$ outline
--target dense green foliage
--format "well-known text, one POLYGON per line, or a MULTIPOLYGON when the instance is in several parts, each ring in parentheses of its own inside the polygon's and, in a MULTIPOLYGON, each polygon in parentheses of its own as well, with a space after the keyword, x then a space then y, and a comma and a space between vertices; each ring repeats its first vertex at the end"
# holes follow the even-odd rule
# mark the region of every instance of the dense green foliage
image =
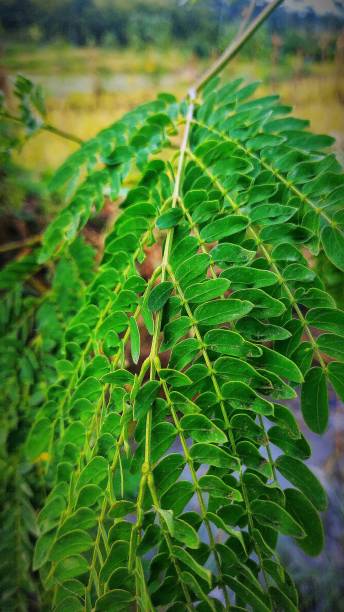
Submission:
MULTIPOLYGON (((311 557, 319 554, 324 543, 320 513, 326 509, 326 492, 305 463, 312 453, 288 401, 300 397, 304 421, 317 435, 327 430, 329 386, 344 400, 344 315, 326 291, 312 264, 323 251, 338 270, 344 270, 343 173, 333 154, 324 152, 334 140, 308 132, 308 122, 293 118, 277 96, 255 97, 257 84, 243 84, 240 79, 222 85, 217 77, 207 84, 201 96, 180 102, 167 93, 131 112, 79 148, 56 173, 50 188, 64 192, 67 204, 46 229, 42 245, 0 272, 0 285, 5 294, 1 310, 1 383, 6 406, 2 419, 5 519, 1 540, 3 609, 27 609, 28 598, 34 598, 49 610, 222 610, 298 610, 298 594, 276 551, 279 535, 288 536, 311 557), (103 258, 97 265, 81 234, 89 219, 100 211, 107 199, 120 199, 121 213, 105 238, 103 258), (51 289, 37 298, 28 282, 39 269, 51 276, 51 289), (161 253, 161 263, 147 279, 142 272, 154 249, 161 253), (150 337, 150 355, 142 354, 142 335, 150 337), (135 184, 126 190, 126 177, 135 176, 135 184)), ((22 81, 23 120, 28 124, 45 112, 35 91, 22 81)))

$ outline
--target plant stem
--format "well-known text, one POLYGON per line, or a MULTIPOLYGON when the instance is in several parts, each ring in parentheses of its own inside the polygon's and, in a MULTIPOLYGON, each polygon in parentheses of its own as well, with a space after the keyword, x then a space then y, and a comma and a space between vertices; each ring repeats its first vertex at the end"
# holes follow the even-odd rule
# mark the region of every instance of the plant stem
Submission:
POLYGON ((42 129, 50 132, 77 144, 82 145, 84 142, 84 140, 75 135, 62 130, 53 126, 54 125, 48 124, 43 124, 42 129))
POLYGON ((222 71, 228 63, 241 49, 244 45, 253 35, 261 25, 269 16, 284 0, 274 0, 263 9, 257 17, 246 30, 232 41, 226 49, 214 63, 196 82, 193 88, 197 93, 200 92, 211 79, 222 71))
MULTIPOLYGON (((83 144, 83 140, 77 136, 55 127, 47 123, 43 123, 40 127, 41 130, 47 131, 75 143, 79 145, 83 144)), ((17 123, 24 124, 21 118, 11 114, 7 112, 2 112, 1 116, 8 120, 13 121, 17 123)))
POLYGON ((13 250, 17 250, 25 247, 33 245, 41 242, 42 238, 42 234, 38 234, 38 235, 26 238, 26 239, 15 241, 13 241, 0 245, 0 253, 3 253, 8 252, 13 250))
MULTIPOLYGON (((128 569, 131 573, 134 571, 136 552, 142 526, 144 512, 142 508, 148 477, 151 473, 151 441, 152 419, 152 409, 150 408, 146 416, 145 439, 145 449, 144 460, 141 470, 141 477, 139 485, 139 491, 136 506, 136 522, 132 530, 130 539, 129 552, 128 569)), ((178 204, 178 200, 184 165, 184 163, 193 116, 194 105, 193 101, 194 95, 190 93, 190 98, 182 142, 180 148, 177 172, 174 184, 172 199, 171 208, 175 208, 178 204)), ((158 358, 160 334, 162 321, 162 308, 156 315, 154 330, 149 358, 150 362, 150 380, 154 380, 156 373, 156 363, 158 358)), ((170 228, 167 233, 160 270, 161 270, 160 277, 162 283, 165 279, 172 246, 174 229, 170 228)))
MULTIPOLYGON (((190 92, 190 100, 186 119, 182 142, 180 147, 180 151, 177 170, 172 198, 171 209, 176 208, 178 205, 180 188, 183 172, 185 158, 188 145, 189 135, 193 119, 194 105, 194 93, 190 92)), ((171 228, 167 234, 161 266, 161 282, 165 281, 167 268, 169 264, 169 260, 172 246, 174 232, 174 228, 171 228)), ((158 355, 158 346, 162 317, 162 309, 157 313, 155 329, 151 349, 151 367, 155 370, 154 358, 158 355)))
POLYGON ((237 34, 234 40, 235 41, 239 39, 239 38, 243 33, 246 29, 250 21, 255 9, 256 5, 256 0, 251 0, 250 4, 243 13, 243 18, 241 23, 237 34))

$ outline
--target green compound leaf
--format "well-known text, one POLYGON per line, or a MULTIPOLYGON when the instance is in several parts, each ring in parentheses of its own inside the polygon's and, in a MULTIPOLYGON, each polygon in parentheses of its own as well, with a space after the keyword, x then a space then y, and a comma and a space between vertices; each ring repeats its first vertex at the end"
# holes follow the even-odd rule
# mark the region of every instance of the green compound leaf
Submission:
POLYGON ((340 310, 335 310, 332 308, 322 308, 313 308, 309 310, 307 314, 306 319, 309 324, 319 329, 335 333, 342 335, 344 334, 344 312, 340 310))
POLYGON ((236 244, 231 244, 223 243, 225 244, 220 244, 212 249, 210 252, 211 257, 214 262, 219 262, 220 266, 226 268, 227 266, 222 266, 222 263, 225 262, 225 264, 232 263, 241 264, 245 264, 251 261, 255 257, 255 252, 247 249, 236 244))
POLYGON ((159 382, 154 380, 150 380, 143 385, 139 390, 135 398, 135 411, 139 418, 141 418, 145 416, 159 392, 160 386, 159 382))
POLYGON ((224 398, 230 400, 235 405, 239 407, 245 407, 264 415, 269 415, 273 414, 273 405, 269 402, 259 397, 257 393, 246 384, 243 382, 236 381, 226 383, 222 388, 222 394, 224 398))
POLYGON ((90 483, 98 485, 102 483, 107 476, 108 464, 105 458, 101 456, 97 456, 92 458, 88 464, 83 468, 77 481, 77 488, 80 489, 84 486, 90 483))
POLYGON ((222 272, 220 276, 228 279, 231 283, 233 289, 242 288, 246 286, 251 286, 256 288, 260 288, 273 285, 278 282, 278 277, 272 272, 268 270, 262 270, 258 268, 239 266, 232 266, 222 272))
POLYGON ((70 516, 63 522, 59 532, 60 535, 67 533, 75 529, 87 529, 92 527, 96 524, 97 520, 96 515, 94 510, 84 507, 86 508, 79 508, 70 516))
MULTIPOLYGON (((305 463, 312 451, 287 401, 300 399, 304 422, 318 435, 328 428, 328 387, 344 399, 344 314, 329 294, 323 254, 340 270, 344 269, 343 216, 343 172, 334 155, 326 152, 333 138, 310 133, 308 121, 293 118, 277 96, 257 97, 257 83, 245 84, 241 78, 223 85, 217 76, 198 90, 196 99, 179 102, 168 93, 133 110, 88 141, 82 143, 57 172, 51 184, 65 202, 47 226, 40 245, 30 245, 31 253, 5 267, 0 276, 3 297, 1 315, 3 416, 4 504, 2 538, 5 608, 28 609, 34 600, 57 610, 200 609, 297 610, 297 592, 276 551, 278 535, 290 536, 307 555, 319 555, 325 539, 319 514, 326 508, 326 492, 305 463), (109 199, 120 202, 113 227, 107 227, 101 260, 82 238, 83 229, 102 209, 109 199), (47 291, 38 295, 32 284, 40 265, 45 263, 47 291), (284 488, 285 478, 296 488, 284 488)), ((40 90, 22 78, 16 85, 26 132, 41 129, 44 113, 40 90)))

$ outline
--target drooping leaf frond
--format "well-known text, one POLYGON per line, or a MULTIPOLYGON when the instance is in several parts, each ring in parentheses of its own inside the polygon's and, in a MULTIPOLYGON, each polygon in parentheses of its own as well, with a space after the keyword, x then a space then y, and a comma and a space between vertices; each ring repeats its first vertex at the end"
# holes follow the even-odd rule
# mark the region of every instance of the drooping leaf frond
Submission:
POLYGON ((319 514, 327 507, 326 492, 305 463, 312 451, 295 418, 291 401, 300 396, 303 416, 308 428, 320 435, 328 425, 328 386, 332 386, 343 399, 344 318, 311 264, 321 250, 342 271, 344 255, 341 203, 344 177, 335 156, 323 151, 333 143, 329 137, 310 134, 305 121, 292 118, 276 96, 253 98, 257 84, 243 85, 240 79, 223 86, 216 78, 207 85, 201 99, 189 99, 181 104, 166 95, 132 113, 79 149, 56 174, 52 187, 59 188, 68 182, 68 204, 47 229, 35 260, 38 266, 57 261, 52 297, 44 298, 35 316, 45 330, 55 315, 61 329, 52 348, 54 375, 38 377, 41 393, 30 413, 32 422, 22 450, 27 461, 36 462, 40 457, 49 494, 38 516, 39 533, 32 567, 40 573, 46 602, 55 610, 193 610, 248 609, 297 611, 299 596, 276 551, 279 535, 290 536, 308 555, 317 555, 323 547, 323 531, 319 514), (86 255, 78 234, 107 198, 122 196, 120 213, 105 239, 103 257, 95 271, 82 278, 80 261, 86 255), (75 270, 75 302, 66 294, 72 262, 75 270), (162 254, 152 273, 144 274, 143 266, 155 252, 162 254), (150 337, 150 355, 142 354, 142 333, 150 337), (135 184, 127 191, 125 180, 135 170, 135 184))

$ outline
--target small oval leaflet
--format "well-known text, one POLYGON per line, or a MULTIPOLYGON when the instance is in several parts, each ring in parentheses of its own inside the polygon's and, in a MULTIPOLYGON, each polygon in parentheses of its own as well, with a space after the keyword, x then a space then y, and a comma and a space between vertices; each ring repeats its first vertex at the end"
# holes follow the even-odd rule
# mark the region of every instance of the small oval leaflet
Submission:
POLYGON ((327 506, 327 496, 323 488, 318 480, 307 466, 303 462, 298 459, 282 455, 275 462, 277 468, 284 477, 307 497, 319 511, 324 511, 327 506))
POLYGON ((301 392, 301 406, 303 417, 310 430, 318 434, 323 434, 327 427, 329 414, 326 378, 321 367, 314 367, 307 372, 301 392))
POLYGON ((227 300, 215 300, 211 302, 208 302, 197 307, 195 311, 195 316, 198 323, 204 325, 209 326, 229 322, 241 318, 247 314, 252 310, 253 306, 252 302, 232 299, 227 300))
POLYGON ((165 305, 171 294, 173 289, 173 283, 168 281, 164 281, 154 287, 149 296, 148 301, 148 307, 150 311, 154 312, 160 310, 165 305))
POLYGON ((138 363, 140 355, 140 334, 138 326, 136 321, 134 317, 131 317, 129 320, 130 327, 131 341, 131 353, 134 364, 138 363))
POLYGON ((157 227, 162 230, 167 229, 174 227, 178 224, 182 217, 182 211, 178 208, 174 208, 160 216, 157 220, 157 227))
POLYGON ((247 227, 248 223, 248 218, 241 216, 238 215, 234 216, 230 216, 223 218, 221 218, 209 224, 201 230, 200 235, 202 240, 206 242, 213 242, 220 239, 224 238, 237 233, 243 230, 247 227))

